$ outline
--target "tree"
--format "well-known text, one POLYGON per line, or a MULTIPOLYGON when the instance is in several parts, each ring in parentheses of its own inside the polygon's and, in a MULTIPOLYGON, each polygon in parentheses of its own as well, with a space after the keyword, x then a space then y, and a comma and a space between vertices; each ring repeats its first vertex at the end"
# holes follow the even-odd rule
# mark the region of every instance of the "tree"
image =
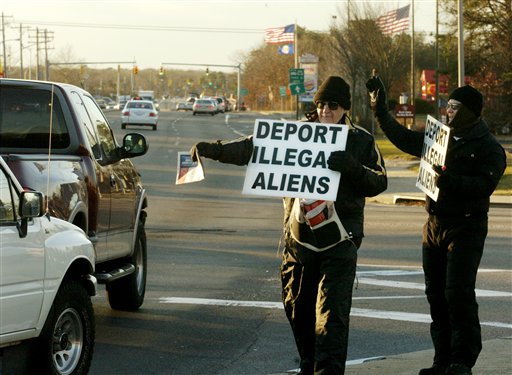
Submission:
MULTIPOLYGON (((512 124, 512 115, 510 111, 510 105, 512 101, 512 6, 509 0, 463 0, 465 67, 465 73, 470 79, 472 84, 484 93, 486 100, 484 112, 491 125, 491 129, 496 126, 504 124, 512 124)), ((447 25, 453 35, 456 31, 457 23, 457 4, 453 2, 443 2, 444 10, 451 15, 447 25)), ((457 77, 455 69, 453 76, 457 77)))

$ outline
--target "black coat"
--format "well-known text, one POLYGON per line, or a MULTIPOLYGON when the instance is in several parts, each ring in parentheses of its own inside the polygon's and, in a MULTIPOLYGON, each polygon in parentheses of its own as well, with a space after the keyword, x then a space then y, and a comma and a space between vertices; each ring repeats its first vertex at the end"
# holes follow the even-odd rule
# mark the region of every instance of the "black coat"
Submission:
MULTIPOLYGON (((454 183, 449 187, 440 190, 437 202, 426 196, 426 209, 429 214, 445 217, 476 216, 485 216, 489 209, 490 198, 506 168, 506 156, 503 148, 490 132, 488 126, 482 119, 459 139, 451 138, 448 148, 445 162, 446 172, 452 175, 454 183)), ((405 128, 387 113, 378 117, 379 124, 386 135, 393 144, 404 152, 420 157, 423 146, 424 133, 410 130, 405 128)))
MULTIPOLYGON (((364 129, 350 123, 347 139, 346 150, 358 161, 364 166, 364 172, 358 180, 346 179, 341 178, 335 203, 336 210, 347 232, 355 237, 363 237, 364 212, 365 198, 377 195, 387 189, 387 176, 384 161, 375 143, 373 136, 364 129)), ((226 163, 244 165, 250 161, 253 149, 252 137, 248 137, 229 142, 220 142, 221 149, 218 161, 226 163)), ((284 208, 285 231, 293 202, 293 198, 285 198, 284 208)))

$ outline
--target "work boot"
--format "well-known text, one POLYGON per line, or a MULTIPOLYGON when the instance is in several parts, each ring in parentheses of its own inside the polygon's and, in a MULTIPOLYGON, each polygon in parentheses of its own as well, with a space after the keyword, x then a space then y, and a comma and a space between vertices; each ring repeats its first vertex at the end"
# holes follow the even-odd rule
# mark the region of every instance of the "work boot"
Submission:
POLYGON ((471 368, 465 365, 461 364, 454 363, 449 366, 445 373, 447 375, 472 375, 472 373, 471 368))
POLYGON ((445 375, 447 368, 447 367, 441 365, 435 364, 432 367, 428 368, 421 369, 419 372, 419 375, 445 375))

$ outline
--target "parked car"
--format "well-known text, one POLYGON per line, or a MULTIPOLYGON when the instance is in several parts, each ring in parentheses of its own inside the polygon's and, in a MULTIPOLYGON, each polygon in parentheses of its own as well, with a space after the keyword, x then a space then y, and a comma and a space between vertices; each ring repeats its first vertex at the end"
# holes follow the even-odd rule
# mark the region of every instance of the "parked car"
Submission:
POLYGON ((193 110, 193 115, 204 113, 205 114, 215 115, 218 111, 217 107, 217 103, 215 100, 211 99, 198 99, 194 102, 192 112, 193 110))
POLYGON ((158 116, 158 112, 152 100, 139 100, 135 99, 127 102, 127 103, 121 114, 121 128, 125 129, 127 125, 151 126, 153 130, 157 130, 158 116))
POLYGON ((223 97, 219 96, 217 96, 213 98, 217 101, 218 105, 218 112, 223 113, 224 113, 227 111, 226 106, 226 101, 223 97))
POLYGON ((176 110, 178 111, 182 110, 187 111, 192 111, 193 107, 193 102, 188 102, 188 101, 186 102, 179 102, 176 106, 176 110))
POLYGON ((24 190, 4 160, 0 156, 0 236, 1 240, 0 263, 0 350, 3 354, 1 374, 86 374, 91 364, 94 349, 95 331, 95 321, 91 298, 96 292, 96 280, 93 275, 95 258, 93 245, 81 229, 70 223, 45 214, 43 193, 24 190))
POLYGON ((81 228, 92 242, 95 250, 95 276, 99 283, 105 284, 109 303, 113 309, 128 311, 136 310, 144 303, 147 275, 147 248, 145 230, 145 223, 147 215, 148 197, 139 172, 130 159, 146 154, 149 146, 143 133, 126 133, 119 144, 106 117, 88 92, 76 86, 63 83, 13 79, 0 79, 0 154, 24 188, 44 191, 47 197, 47 205, 49 214, 67 221, 81 228))

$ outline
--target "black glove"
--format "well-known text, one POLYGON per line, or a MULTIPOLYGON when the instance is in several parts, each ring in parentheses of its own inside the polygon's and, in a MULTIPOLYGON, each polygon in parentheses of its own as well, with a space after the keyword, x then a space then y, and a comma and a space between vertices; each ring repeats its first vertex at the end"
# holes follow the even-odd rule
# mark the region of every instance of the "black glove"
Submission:
POLYGON ((436 174, 436 185, 440 190, 447 191, 447 190, 452 191, 458 191, 460 187, 460 177, 451 173, 449 173, 445 166, 435 165, 432 168, 436 174))
POLYGON ((353 156, 345 151, 333 151, 330 155, 327 161, 328 167, 331 170, 340 172, 343 176, 347 177, 349 176, 355 179, 359 179, 364 172, 364 168, 361 163, 356 160, 353 156))
POLYGON ((200 142, 191 147, 190 152, 193 162, 197 161, 200 156, 201 156, 215 160, 219 159, 221 152, 221 144, 218 142, 212 143, 204 142, 200 142))
POLYGON ((378 76, 375 75, 366 82, 366 86, 370 96, 370 104, 373 111, 376 116, 380 116, 388 112, 386 93, 383 82, 378 76))

